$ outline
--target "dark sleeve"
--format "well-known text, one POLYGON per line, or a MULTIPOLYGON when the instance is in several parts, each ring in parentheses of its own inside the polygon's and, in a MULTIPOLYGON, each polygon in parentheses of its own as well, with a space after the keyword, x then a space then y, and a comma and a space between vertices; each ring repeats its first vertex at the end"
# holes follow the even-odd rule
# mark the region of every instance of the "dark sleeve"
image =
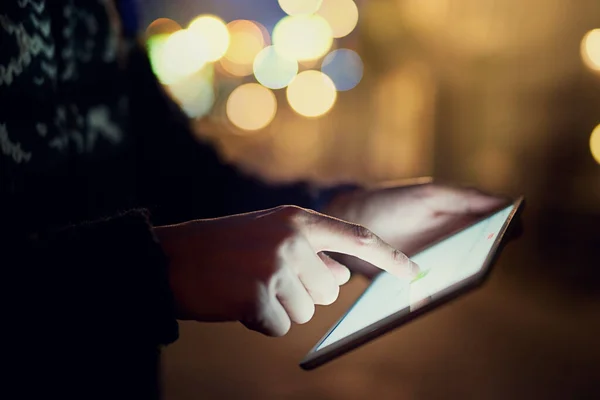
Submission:
POLYGON ((278 205, 291 204, 312 208, 315 197, 306 183, 287 185, 270 185, 241 172, 234 167, 223 163, 213 147, 194 138, 191 132, 189 120, 163 91, 152 72, 146 53, 141 47, 136 47, 132 52, 128 69, 130 88, 130 110, 138 145, 138 190, 145 204, 149 204, 158 222, 182 221, 187 219, 215 217, 273 207, 278 205))
POLYGON ((176 340, 178 331, 167 275, 167 262, 153 234, 145 211, 132 211, 109 219, 72 226, 54 232, 39 232, 25 236, 19 233, 3 230, 3 263, 2 293, 7 296, 3 301, 3 331, 6 361, 17 378, 36 376, 35 386, 20 387, 18 392, 44 390, 48 393, 62 393, 61 398, 94 398, 101 393, 103 398, 115 398, 127 393, 138 398, 155 398, 158 392, 158 370, 159 348, 176 340))

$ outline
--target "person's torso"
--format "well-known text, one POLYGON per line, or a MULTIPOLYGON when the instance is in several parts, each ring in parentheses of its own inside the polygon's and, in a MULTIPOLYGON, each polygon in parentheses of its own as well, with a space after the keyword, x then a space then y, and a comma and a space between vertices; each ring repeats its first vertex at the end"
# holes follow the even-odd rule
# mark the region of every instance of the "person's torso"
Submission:
POLYGON ((6 0, 0 9, 0 221, 11 220, 26 224, 30 221, 39 221, 45 225, 95 217, 127 207, 132 199, 132 138, 128 131, 128 101, 126 76, 123 72, 119 20, 113 4, 108 0, 6 0))

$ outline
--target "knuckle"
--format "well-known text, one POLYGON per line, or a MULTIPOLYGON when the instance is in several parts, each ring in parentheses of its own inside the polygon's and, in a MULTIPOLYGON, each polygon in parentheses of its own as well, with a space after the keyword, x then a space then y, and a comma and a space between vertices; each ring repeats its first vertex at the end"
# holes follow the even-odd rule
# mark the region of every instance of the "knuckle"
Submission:
POLYGON ((277 251, 277 256, 278 260, 277 265, 278 266, 277 270, 280 271, 286 268, 289 264, 289 260, 293 260, 301 250, 303 245, 302 240, 298 235, 289 235, 286 239, 281 242, 277 251))
POLYGON ((399 264, 403 264, 408 262, 408 256, 406 255, 402 252, 400 250, 394 249, 392 252, 392 258, 394 262, 399 264))
POLYGON ((306 213, 304 209, 298 206, 292 205, 283 205, 285 206, 281 206, 278 212, 284 219, 289 220, 293 220, 298 218, 302 216, 306 213))
POLYGON ((370 245, 368 244, 373 244, 377 242, 377 238, 370 230, 365 227, 361 225, 353 225, 352 229, 353 235, 357 240, 361 244, 370 245))
POLYGON ((282 206, 280 213, 281 217, 288 225, 295 232, 299 230, 306 231, 319 224, 323 223, 322 215, 315 211, 297 206, 290 205, 292 206, 282 206))

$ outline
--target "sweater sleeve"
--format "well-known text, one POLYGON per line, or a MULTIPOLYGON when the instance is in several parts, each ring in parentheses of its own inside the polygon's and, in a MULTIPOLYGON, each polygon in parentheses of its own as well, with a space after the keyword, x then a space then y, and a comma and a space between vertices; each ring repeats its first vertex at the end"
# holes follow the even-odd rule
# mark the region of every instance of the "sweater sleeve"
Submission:
MULTIPOLYGON (((65 392, 66 398, 77 397, 86 398, 93 390, 108 396, 127 393, 137 396, 143 392, 152 397, 158 392, 158 360, 160 346, 173 342, 178 336, 178 327, 174 312, 174 305, 167 278, 167 261, 150 227, 145 210, 135 210, 108 219, 71 226, 52 232, 39 232, 25 236, 2 229, 3 276, 1 283, 3 318, 6 323, 2 333, 4 343, 11 343, 4 356, 11 366, 11 375, 20 378, 33 375, 47 380, 49 393, 53 387, 65 392)), ((23 390, 34 392, 40 388, 31 387, 23 390)))
MULTIPOLYGON (((11 252, 13 256, 10 283, 37 289, 37 295, 31 299, 44 299, 44 309, 52 309, 53 318, 64 317, 71 320, 92 318, 101 325, 107 340, 131 340, 155 346, 169 344, 177 338, 177 324, 174 317, 174 307, 167 276, 167 261, 152 231, 147 214, 144 210, 135 210, 108 219, 71 226, 52 232, 36 233, 17 243, 11 252), (60 315, 55 314, 60 309, 60 315)), ((29 304, 26 299, 21 303, 32 310, 40 305, 29 304)), ((26 298, 28 291, 21 291, 26 298)))

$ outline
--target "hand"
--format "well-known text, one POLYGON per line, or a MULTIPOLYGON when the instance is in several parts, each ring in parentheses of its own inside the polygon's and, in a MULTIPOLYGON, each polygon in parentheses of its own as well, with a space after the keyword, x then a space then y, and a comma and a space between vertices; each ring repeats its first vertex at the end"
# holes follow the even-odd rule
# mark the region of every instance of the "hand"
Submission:
MULTIPOLYGON (((332 201, 324 213, 365 226, 384 240, 410 256, 428 245, 494 211, 510 203, 508 199, 486 194, 474 189, 467 189, 432 183, 430 179, 416 181, 416 184, 401 186, 389 186, 384 188, 358 191, 342 195, 332 201)), ((347 256, 333 256, 353 270, 371 277, 380 271, 367 263, 347 256)))
POLYGON ((315 310, 315 304, 328 305, 337 299, 340 285, 348 281, 350 274, 347 268, 321 253, 327 251, 353 255, 400 277, 413 278, 419 269, 403 254, 360 225, 352 224, 308 210, 292 206, 281 206, 273 209, 215 219, 191 221, 182 224, 155 228, 156 235, 170 260, 169 275, 180 318, 202 321, 240 321, 249 328, 273 336, 283 336, 290 328, 291 322, 304 323, 310 320, 315 310))

